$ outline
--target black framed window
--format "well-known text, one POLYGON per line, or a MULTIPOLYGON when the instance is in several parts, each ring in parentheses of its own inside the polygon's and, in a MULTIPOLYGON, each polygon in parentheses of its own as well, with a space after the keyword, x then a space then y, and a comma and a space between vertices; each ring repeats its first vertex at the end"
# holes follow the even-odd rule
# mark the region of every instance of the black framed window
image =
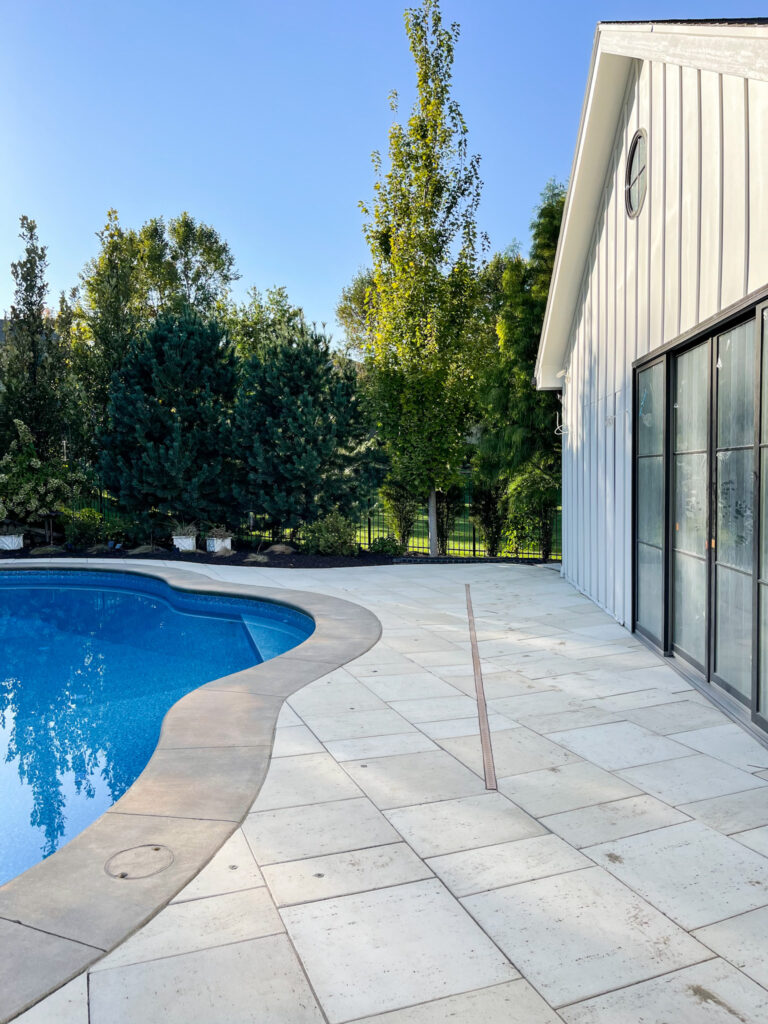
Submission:
POLYGON ((647 188, 647 137, 645 131, 640 129, 635 135, 630 146, 625 175, 625 202, 628 215, 633 218, 638 216, 643 205, 647 188))
POLYGON ((679 657, 689 678, 714 686, 722 696, 750 709, 752 719, 768 732, 768 293, 765 289, 760 302, 747 300, 729 313, 634 363, 633 503, 633 627, 664 653, 679 657))

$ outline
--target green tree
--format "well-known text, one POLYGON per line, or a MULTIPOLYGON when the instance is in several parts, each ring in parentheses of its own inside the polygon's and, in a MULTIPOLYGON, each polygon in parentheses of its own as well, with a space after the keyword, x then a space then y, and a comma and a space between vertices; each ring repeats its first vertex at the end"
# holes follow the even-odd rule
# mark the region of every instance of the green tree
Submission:
POLYGON ((365 351, 368 334, 369 319, 375 299, 374 291, 375 287, 374 272, 369 268, 361 268, 356 274, 350 284, 343 289, 336 308, 336 317, 345 332, 346 348, 349 353, 361 353, 365 351))
MULTIPOLYGON (((468 155, 466 124, 451 93, 451 76, 458 25, 443 27, 438 0, 423 0, 422 7, 405 11, 406 30, 417 73, 418 97, 406 125, 394 123, 389 132, 390 169, 384 174, 379 154, 373 154, 377 178, 372 205, 360 204, 366 217, 365 234, 371 251, 373 283, 365 341, 368 380, 381 434, 387 445, 396 478, 415 492, 429 493, 430 551, 437 554, 437 493, 453 483, 466 454, 466 438, 475 410, 475 358, 472 345, 476 334, 478 239, 476 216, 482 184, 479 177, 479 157, 468 155)), ((397 97, 392 94, 392 109, 397 111, 397 97)))
POLYGON ((229 505, 230 478, 231 414, 236 384, 235 355, 220 325, 189 308, 162 314, 151 328, 131 342, 119 373, 114 375, 109 397, 107 426, 100 436, 100 468, 105 485, 125 509, 142 514, 173 514, 186 519, 222 520, 229 505))
POLYGON ((116 209, 109 209, 105 226, 97 235, 101 250, 86 266, 81 275, 81 291, 67 301, 73 308, 72 316, 66 313, 73 339, 74 366, 82 397, 82 443, 92 458, 96 456, 95 437, 105 427, 110 387, 113 375, 119 370, 131 345, 150 321, 142 245, 136 231, 121 227, 116 209))
POLYGON ((68 338, 62 338, 56 328, 56 322, 45 302, 48 288, 45 278, 47 266, 47 248, 39 243, 36 222, 23 215, 20 219, 20 237, 24 244, 24 257, 10 266, 15 286, 14 300, 6 326, 4 342, 0 348, 0 452, 7 450, 16 436, 16 420, 22 420, 29 428, 37 453, 44 459, 62 451, 65 430, 68 365, 68 338))
POLYGON ((156 314, 170 307, 181 308, 188 305, 205 314, 211 313, 217 303, 226 296, 229 286, 241 276, 236 271, 234 257, 228 244, 213 227, 197 221, 185 210, 179 217, 173 218, 166 224, 163 218, 154 218, 142 226, 139 236, 148 299, 156 314))
POLYGON ((543 191, 531 225, 532 239, 528 260, 514 254, 504 271, 502 287, 502 306, 497 325, 498 347, 495 360, 488 366, 483 389, 484 418, 480 448, 481 456, 511 478, 531 460, 536 460, 544 473, 548 464, 559 467, 560 440, 554 433, 555 417, 559 404, 556 393, 536 390, 533 377, 564 205, 565 187, 551 180, 543 191))
POLYGON ((275 329, 284 328, 292 329, 304 324, 304 314, 302 309, 292 303, 284 286, 277 286, 267 290, 264 296, 255 286, 249 290, 247 301, 241 304, 223 302, 219 305, 218 314, 226 326, 228 338, 233 341, 240 356, 246 358, 259 352, 261 344, 275 329))
POLYGON ((295 530, 335 510, 348 517, 360 508, 384 476, 378 443, 371 436, 353 365, 344 357, 332 357, 327 337, 303 323, 295 326, 278 325, 262 338, 258 351, 243 363, 234 419, 238 462, 234 493, 240 509, 265 516, 272 531, 295 530))
POLYGON ((488 360, 481 391, 483 410, 477 461, 480 476, 487 486, 494 486, 499 479, 508 481, 514 531, 520 544, 524 530, 538 532, 544 549, 551 549, 553 523, 560 492, 560 439, 555 433, 556 414, 559 409, 558 396, 553 392, 537 391, 533 382, 536 358, 550 284, 565 199, 565 187, 551 180, 543 191, 531 225, 532 240, 528 259, 513 252, 503 273, 502 286, 502 307, 497 321, 498 346, 493 358, 488 360))
POLYGON ((96 458, 95 439, 105 426, 111 382, 132 344, 160 314, 192 307, 206 317, 225 301, 229 285, 238 278, 230 248, 214 228, 198 222, 186 212, 166 223, 161 217, 149 220, 138 230, 122 228, 116 210, 108 210, 106 226, 97 235, 101 249, 82 271, 80 293, 69 299, 74 311, 71 326, 75 370, 82 396, 83 443, 96 458))

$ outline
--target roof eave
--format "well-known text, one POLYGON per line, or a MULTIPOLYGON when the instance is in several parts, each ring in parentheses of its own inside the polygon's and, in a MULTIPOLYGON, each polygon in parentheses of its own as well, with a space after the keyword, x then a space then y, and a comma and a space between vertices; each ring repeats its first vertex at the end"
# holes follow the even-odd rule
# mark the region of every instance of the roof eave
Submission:
POLYGON ((562 385, 558 373, 562 372, 586 259, 603 188, 629 72, 635 60, 654 60, 768 81, 768 26, 763 19, 724 22, 626 23, 602 23, 597 26, 573 164, 535 370, 536 385, 541 389, 559 389, 562 385))

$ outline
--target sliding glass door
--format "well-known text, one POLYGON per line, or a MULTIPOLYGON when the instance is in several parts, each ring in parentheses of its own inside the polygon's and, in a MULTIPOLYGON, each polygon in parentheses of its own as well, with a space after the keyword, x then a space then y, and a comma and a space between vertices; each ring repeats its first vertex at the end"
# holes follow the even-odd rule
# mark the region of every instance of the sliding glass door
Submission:
POLYGON ((768 308, 764 305, 702 338, 669 349, 635 367, 634 626, 666 653, 683 659, 694 674, 752 709, 752 716, 768 728, 768 308))
POLYGON ((674 358, 673 390, 672 483, 673 527, 671 534, 672 558, 672 642, 674 650, 692 662, 701 672, 706 672, 707 656, 709 509, 708 448, 710 352, 709 343, 703 343, 674 358))
POLYGON ((714 566, 713 595, 715 623, 712 675, 716 682, 730 690, 746 703, 750 701, 752 686, 752 624, 754 533, 754 446, 755 442, 754 387, 755 375, 754 322, 750 321, 715 338, 716 374, 716 456, 714 462, 715 477, 716 531, 713 538, 714 566))
POLYGON ((637 387, 635 426, 637 439, 636 482, 636 621, 637 626, 653 640, 661 645, 663 634, 664 577, 664 396, 664 365, 660 362, 637 374, 637 387))

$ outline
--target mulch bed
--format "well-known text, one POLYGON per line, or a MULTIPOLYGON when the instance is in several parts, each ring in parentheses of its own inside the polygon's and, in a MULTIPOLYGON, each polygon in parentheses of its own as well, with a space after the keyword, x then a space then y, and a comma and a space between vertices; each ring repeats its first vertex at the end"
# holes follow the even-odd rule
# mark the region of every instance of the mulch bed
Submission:
POLYGON ((118 562, 135 560, 172 560, 180 562, 220 565, 246 566, 250 568, 285 569, 297 568, 312 569, 351 567, 370 567, 397 564, 430 564, 485 563, 533 564, 537 560, 508 557, 484 558, 458 557, 443 557, 431 558, 427 555, 412 554, 405 557, 396 557, 377 555, 364 552, 355 557, 312 555, 299 552, 291 554, 261 553, 258 561, 253 559, 253 552, 249 550, 236 550, 227 555, 215 555, 202 551, 181 554, 174 550, 163 550, 133 555, 126 551, 90 552, 75 552, 69 551, 33 554, 28 547, 19 551, 1 551, 0 559, 55 558, 102 558, 118 562))

